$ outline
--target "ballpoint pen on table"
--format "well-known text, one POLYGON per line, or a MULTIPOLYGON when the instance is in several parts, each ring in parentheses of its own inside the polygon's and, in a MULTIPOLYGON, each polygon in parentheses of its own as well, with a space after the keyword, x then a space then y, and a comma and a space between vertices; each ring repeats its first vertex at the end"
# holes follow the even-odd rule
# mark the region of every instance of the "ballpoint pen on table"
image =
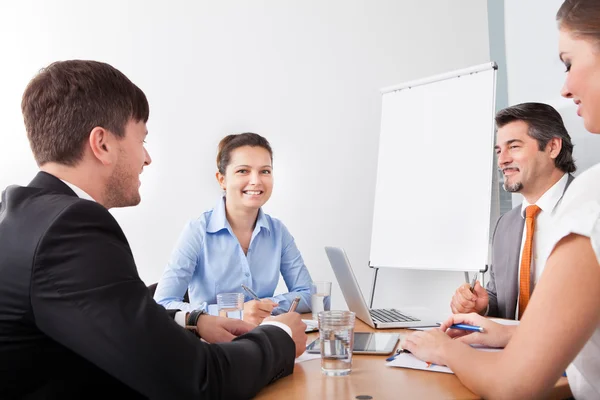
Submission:
MULTIPOLYGON (((407 353, 411 354, 412 353, 408 350, 402 349, 397 349, 395 353, 391 356, 386 359, 386 362, 388 362, 392 361, 401 354, 403 353, 407 353)), ((429 368, 432 366, 435 366, 436 364, 430 362, 426 362, 426 367, 429 368)))
POLYGON ((403 349, 397 349, 395 353, 391 356, 386 359, 387 362, 392 361, 398 356, 402 353, 410 353, 410 351, 403 349))
POLYGON ((254 300, 260 301, 260 299, 257 294, 248 287, 246 285, 242 284, 241 285, 241 286, 250 296, 254 298, 254 300))
POLYGON ((478 274, 479 273, 475 272, 474 276, 470 285, 470 290, 473 294, 474 292, 474 288, 477 280, 477 276, 478 274))
POLYGON ((295 311, 298 305, 301 298, 299 297, 301 296, 297 296, 292 302, 290 307, 287 313, 295 311))

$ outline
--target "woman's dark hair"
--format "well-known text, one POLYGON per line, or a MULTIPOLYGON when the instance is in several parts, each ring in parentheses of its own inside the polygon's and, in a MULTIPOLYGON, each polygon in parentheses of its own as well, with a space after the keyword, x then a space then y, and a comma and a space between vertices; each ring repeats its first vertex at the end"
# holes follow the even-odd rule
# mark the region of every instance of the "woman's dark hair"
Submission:
POLYGON ((218 147, 218 152, 216 161, 218 170, 222 175, 225 175, 226 169, 231 160, 231 152, 237 148, 245 146, 257 147, 261 147, 268 151, 273 162, 273 153, 269 142, 263 137, 255 133, 248 133, 234 134, 228 135, 221 140, 218 147))
POLYGON ((596 0, 566 0, 557 12, 556 19, 561 29, 565 29, 571 32, 576 36, 585 37, 589 38, 600 44, 600 1, 596 0))

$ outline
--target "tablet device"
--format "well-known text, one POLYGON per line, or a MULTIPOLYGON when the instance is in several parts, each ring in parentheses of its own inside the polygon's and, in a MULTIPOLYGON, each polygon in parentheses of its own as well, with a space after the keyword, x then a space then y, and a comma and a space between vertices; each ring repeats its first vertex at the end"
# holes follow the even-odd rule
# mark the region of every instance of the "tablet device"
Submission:
MULTIPOLYGON (((354 337, 353 354, 377 354, 384 355, 391 354, 394 350, 399 339, 399 334, 393 333, 382 333, 360 332, 355 332, 354 337)), ((320 353, 320 339, 316 339, 305 348, 308 353, 320 353)))

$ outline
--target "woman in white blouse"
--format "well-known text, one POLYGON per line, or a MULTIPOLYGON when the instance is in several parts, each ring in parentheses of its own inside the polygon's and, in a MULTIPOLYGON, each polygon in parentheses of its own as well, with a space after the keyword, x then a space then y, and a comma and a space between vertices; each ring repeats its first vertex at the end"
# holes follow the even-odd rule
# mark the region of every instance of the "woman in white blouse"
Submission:
MULTIPOLYGON (((437 330, 412 333, 402 345, 420 359, 438 364, 448 365, 468 388, 486 398, 536 398, 546 396, 565 369, 572 392, 577 399, 600 399, 600 163, 580 175, 567 190, 556 216, 555 246, 518 328, 496 324, 476 314, 458 314, 451 317, 437 330), (484 327, 485 333, 468 334, 447 328, 454 323, 467 323, 484 327), (477 343, 497 347, 506 347, 502 352, 483 352, 472 348, 469 343, 477 343)), ((600 0, 565 0, 557 14, 560 33, 559 47, 560 57, 566 68, 566 78, 561 95, 573 99, 588 131, 600 135, 600 0)))

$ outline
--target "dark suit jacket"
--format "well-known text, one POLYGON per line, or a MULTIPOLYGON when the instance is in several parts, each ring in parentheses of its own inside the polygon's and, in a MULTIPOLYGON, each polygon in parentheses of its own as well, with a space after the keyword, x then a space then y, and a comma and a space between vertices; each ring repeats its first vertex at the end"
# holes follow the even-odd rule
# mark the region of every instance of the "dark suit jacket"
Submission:
MULTIPOLYGON (((492 264, 490 270, 490 277, 486 287, 489 297, 489 303, 488 316, 511 319, 515 319, 517 302, 519 290, 518 283, 520 253, 525 220, 521 217, 521 205, 502 215, 498 220, 494 232, 492 242, 492 264)), ((569 174, 565 191, 573 180, 573 176, 569 174)))
POLYGON ((91 398, 119 394, 160 399, 247 398, 254 396, 265 385, 294 371, 295 344, 286 332, 275 326, 261 326, 227 344, 209 345, 178 325, 162 306, 158 306, 139 277, 129 245, 117 222, 103 205, 77 197, 68 186, 52 175, 40 172, 27 187, 12 186, 3 191, 0 207, 0 398, 91 398))

